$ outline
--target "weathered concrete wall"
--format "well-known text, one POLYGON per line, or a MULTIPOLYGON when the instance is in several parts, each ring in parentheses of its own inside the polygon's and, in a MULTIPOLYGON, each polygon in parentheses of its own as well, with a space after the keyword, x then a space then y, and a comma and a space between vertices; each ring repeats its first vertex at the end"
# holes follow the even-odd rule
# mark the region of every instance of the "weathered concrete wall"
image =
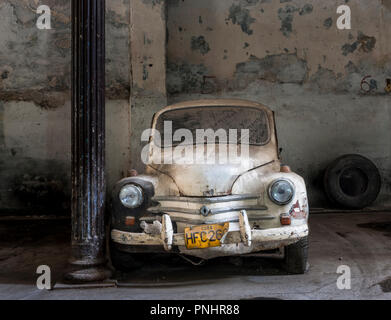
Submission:
POLYGON ((328 206, 322 190, 321 174, 327 164, 337 156, 348 153, 359 153, 373 160, 380 169, 383 179, 383 188, 375 206, 390 205, 391 174, 390 109, 391 96, 384 93, 386 78, 391 78, 391 29, 387 26, 391 18, 391 0, 361 0, 335 1, 305 0, 223 0, 168 0, 167 21, 168 42, 167 47, 167 87, 170 102, 207 97, 238 97, 263 102, 275 111, 280 145, 283 149, 282 160, 305 177, 312 206, 328 206), (352 14, 352 30, 337 30, 336 23, 338 16, 335 9, 342 4, 349 4, 352 14), (372 76, 368 81, 371 90, 369 94, 360 92, 360 84, 363 77, 368 75, 372 76))
POLYGON ((141 142, 141 135, 144 130, 150 127, 153 114, 167 105, 166 90, 166 8, 165 1, 161 0, 138 0, 132 2, 130 11, 131 31, 130 37, 131 41, 131 68, 132 72, 131 79, 131 112, 132 116, 131 123, 131 138, 132 142, 131 167, 135 169, 139 172, 143 171, 145 167, 141 160, 140 154, 145 142, 141 142))
MULTIPOLYGON (((0 213, 11 214, 24 209, 28 214, 58 213, 69 208, 70 190, 70 172, 71 114, 70 97, 71 47, 70 0, 48 0, 44 3, 51 8, 51 30, 39 30, 36 26, 38 15, 35 10, 42 1, 30 0, 5 0, 0 2, 0 179, 0 213)), ((130 167, 130 114, 129 97, 130 93, 129 0, 107 1, 106 8, 106 130, 107 176, 109 189, 118 178, 125 176, 130 167)))

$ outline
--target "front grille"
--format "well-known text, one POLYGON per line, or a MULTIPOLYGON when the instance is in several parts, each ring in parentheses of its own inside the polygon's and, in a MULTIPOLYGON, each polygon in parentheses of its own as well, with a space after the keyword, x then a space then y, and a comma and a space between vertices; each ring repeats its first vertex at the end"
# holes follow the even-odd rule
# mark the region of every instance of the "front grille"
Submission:
POLYGON ((180 222, 192 224, 230 222, 238 222, 238 214, 240 210, 246 210, 249 220, 265 220, 274 219, 275 216, 265 215, 265 211, 268 208, 262 204, 261 198, 258 195, 245 194, 241 195, 233 195, 214 197, 186 197, 164 196, 157 196, 152 199, 160 204, 156 206, 148 208, 148 212, 156 214, 161 214, 165 213, 170 215, 171 219, 176 222, 180 222))

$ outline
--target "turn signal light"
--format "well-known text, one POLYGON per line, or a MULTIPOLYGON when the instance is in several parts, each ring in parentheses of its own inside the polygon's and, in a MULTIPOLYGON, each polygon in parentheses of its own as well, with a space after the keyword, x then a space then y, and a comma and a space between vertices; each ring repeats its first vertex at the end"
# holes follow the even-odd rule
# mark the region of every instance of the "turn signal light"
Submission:
POLYGON ((281 214, 280 217, 280 221, 281 225, 290 225, 291 223, 291 216, 288 214, 281 214))
POLYGON ((126 216, 125 219, 125 225, 128 226, 133 226, 135 223, 135 217, 133 216, 126 216))

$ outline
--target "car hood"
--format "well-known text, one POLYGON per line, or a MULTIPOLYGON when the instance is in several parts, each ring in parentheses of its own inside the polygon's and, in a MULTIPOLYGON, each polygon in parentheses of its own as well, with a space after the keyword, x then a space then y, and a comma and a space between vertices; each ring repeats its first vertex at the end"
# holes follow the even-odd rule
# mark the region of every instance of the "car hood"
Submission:
MULTIPOLYGON (((159 164, 156 160, 156 154, 152 156, 152 160, 149 166, 163 174, 170 176, 178 187, 179 191, 182 196, 218 196, 231 194, 231 190, 234 183, 242 174, 259 167, 266 172, 275 171, 279 165, 275 150, 266 146, 249 146, 249 156, 241 159, 239 162, 218 163, 217 161, 213 161, 220 147, 216 146, 208 150, 205 147, 203 151, 204 164, 199 163, 199 161, 193 161, 193 163, 183 164, 176 163, 176 159, 186 160, 196 159, 196 157, 184 157, 183 154, 177 157, 173 156, 173 164, 159 164)), ((196 151, 194 146, 182 147, 184 153, 188 155, 193 151, 195 156, 196 151)), ((239 147, 237 153, 240 154, 239 147)), ((163 151, 163 155, 168 153, 163 151)))

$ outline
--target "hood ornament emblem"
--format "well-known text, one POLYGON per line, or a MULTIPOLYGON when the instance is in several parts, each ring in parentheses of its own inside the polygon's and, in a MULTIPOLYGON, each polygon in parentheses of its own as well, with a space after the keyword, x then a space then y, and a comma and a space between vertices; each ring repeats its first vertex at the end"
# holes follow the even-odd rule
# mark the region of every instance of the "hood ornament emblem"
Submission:
POLYGON ((208 216, 209 212, 210 214, 210 209, 208 207, 204 205, 204 206, 201 207, 200 210, 201 215, 206 216, 208 216))

